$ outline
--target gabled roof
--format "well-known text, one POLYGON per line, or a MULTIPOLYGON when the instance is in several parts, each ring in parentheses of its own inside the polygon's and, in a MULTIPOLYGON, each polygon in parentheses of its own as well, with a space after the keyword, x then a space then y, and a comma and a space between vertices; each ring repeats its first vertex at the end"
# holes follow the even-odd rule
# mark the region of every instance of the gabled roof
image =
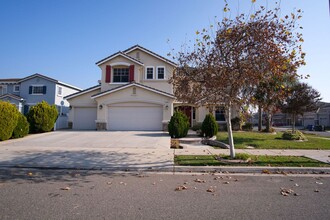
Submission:
POLYGON ((126 54, 131 52, 137 49, 138 49, 144 52, 161 60, 175 67, 177 66, 177 64, 170 60, 156 53, 141 46, 137 44, 138 45, 135 45, 123 51, 126 54))
POLYGON ((114 92, 118 91, 134 86, 145 89, 152 92, 166 96, 171 98, 175 98, 176 97, 172 94, 156 89, 139 83, 137 83, 133 81, 129 83, 112 89, 96 94, 91 96, 91 98, 97 98, 114 92))
POLYGON ((101 88, 101 85, 97 85, 92 87, 91 87, 76 93, 74 93, 64 97, 65 99, 69 99, 82 95, 87 93, 101 88))
POLYGON ((97 62, 96 61, 96 65, 100 65, 110 60, 115 58, 116 57, 121 56, 138 64, 139 65, 145 65, 142 62, 124 53, 120 51, 118 52, 113 54, 97 62))
POLYGON ((57 80, 43 75, 38 73, 31 75, 27 77, 23 78, 16 82, 20 83, 27 80, 37 77, 43 78, 44 79, 61 85, 77 90, 81 91, 81 89, 77 87, 73 86, 69 84, 64 83, 57 80))
POLYGON ((23 98, 19 96, 12 94, 8 94, 10 93, 2 95, 1 94, 0 99, 7 97, 9 97, 20 101, 24 99, 23 98))
POLYGON ((144 65, 142 62, 128 55, 128 53, 129 53, 137 49, 138 49, 148 54, 169 64, 175 67, 178 66, 174 62, 168 59, 143 47, 139 45, 135 45, 123 51, 120 51, 109 56, 97 62, 96 61, 96 65, 100 65, 118 56, 122 56, 130 60, 139 64, 140 65, 144 65))

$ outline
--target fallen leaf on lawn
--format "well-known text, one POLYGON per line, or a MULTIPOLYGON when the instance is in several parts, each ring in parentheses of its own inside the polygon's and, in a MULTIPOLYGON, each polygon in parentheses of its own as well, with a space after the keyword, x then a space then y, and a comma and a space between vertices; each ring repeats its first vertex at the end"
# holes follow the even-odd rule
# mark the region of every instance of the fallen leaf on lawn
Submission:
POLYGON ((199 179, 195 179, 194 181, 200 183, 205 183, 207 181, 199 179))
POLYGON ((66 191, 71 189, 69 188, 71 187, 63 187, 59 189, 63 190, 67 190, 66 191))
POLYGON ((189 189, 185 186, 183 185, 182 185, 177 187, 176 186, 175 191, 180 191, 189 189))

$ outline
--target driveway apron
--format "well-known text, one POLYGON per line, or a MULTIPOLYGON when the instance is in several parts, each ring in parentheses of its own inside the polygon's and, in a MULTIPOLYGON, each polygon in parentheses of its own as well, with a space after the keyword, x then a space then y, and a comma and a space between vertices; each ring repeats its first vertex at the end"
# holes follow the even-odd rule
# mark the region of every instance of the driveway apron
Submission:
POLYGON ((46 168, 96 169, 104 169, 121 168, 125 169, 136 168, 161 168, 173 166, 173 150, 170 150, 170 138, 167 133, 163 132, 137 131, 122 131, 118 132, 102 131, 58 131, 46 133, 31 135, 21 139, 11 140, 0 142, 0 167, 23 167, 46 168))

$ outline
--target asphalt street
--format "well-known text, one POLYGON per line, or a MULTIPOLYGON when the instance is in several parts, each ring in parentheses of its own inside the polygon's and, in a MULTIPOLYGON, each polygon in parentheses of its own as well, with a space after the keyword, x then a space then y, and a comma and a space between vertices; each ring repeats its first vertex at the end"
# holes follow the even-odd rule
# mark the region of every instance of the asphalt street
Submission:
POLYGON ((266 174, 252 175, 214 174, 201 174, 185 173, 177 174, 169 173, 165 174, 147 173, 112 173, 89 171, 14 169, 0 169, 0 219, 329 219, 330 213, 330 175, 304 175, 300 176, 286 175, 270 175, 266 174))

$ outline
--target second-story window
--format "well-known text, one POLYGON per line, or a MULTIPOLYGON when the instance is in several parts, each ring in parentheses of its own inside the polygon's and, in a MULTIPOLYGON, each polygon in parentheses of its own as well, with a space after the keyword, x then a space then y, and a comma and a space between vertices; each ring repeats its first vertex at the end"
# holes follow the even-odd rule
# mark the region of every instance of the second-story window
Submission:
POLYGON ((20 86, 18 85, 14 85, 14 92, 19 92, 20 90, 20 86))
POLYGON ((157 79, 165 79, 165 67, 157 67, 157 79))
POLYGON ((64 89, 60 86, 58 86, 57 89, 57 94, 58 96, 62 96, 63 95, 62 91, 63 92, 62 90, 64 89))
POLYGON ((129 68, 114 68, 113 71, 113 82, 116 83, 120 83, 129 82, 129 68))
POLYGON ((33 85, 35 86, 30 86, 29 89, 29 94, 38 95, 42 94, 46 94, 46 86, 38 85, 33 85))
POLYGON ((154 67, 146 67, 146 79, 154 79, 154 67))
POLYGON ((0 95, 8 94, 7 93, 7 86, 5 85, 0 85, 0 95))

